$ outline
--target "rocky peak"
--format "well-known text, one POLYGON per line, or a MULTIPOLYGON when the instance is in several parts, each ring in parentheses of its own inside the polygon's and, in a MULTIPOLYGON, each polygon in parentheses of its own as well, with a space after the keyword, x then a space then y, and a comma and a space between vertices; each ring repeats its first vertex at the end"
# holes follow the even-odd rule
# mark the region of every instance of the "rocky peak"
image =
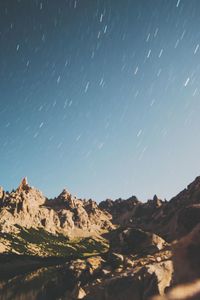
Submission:
POLYGON ((153 201, 157 201, 158 199, 157 195, 155 194, 153 198, 153 201))
POLYGON ((192 204, 196 204, 200 203, 200 176, 199 176, 182 191, 177 195, 170 200, 170 204, 173 205, 180 206, 188 204, 188 205, 192 204))
POLYGON ((29 186, 27 178, 23 178, 19 186, 16 190, 6 194, 1 202, 0 209, 0 228, 6 232, 18 232, 19 226, 23 228, 36 228, 34 229, 42 228, 52 233, 61 233, 70 236, 85 236, 98 233, 102 230, 112 228, 112 224, 110 221, 110 216, 99 209, 97 203, 91 200, 84 201, 73 196, 71 194, 68 190, 64 189, 59 196, 51 200, 46 199, 39 190, 29 186))
POLYGON ((115 200, 107 199, 106 200, 99 203, 99 207, 108 211, 115 210, 121 210, 121 208, 124 208, 128 210, 135 206, 136 205, 140 203, 136 196, 131 196, 131 197, 125 200, 124 200, 121 198, 115 200))
POLYGON ((22 190, 27 191, 31 188, 30 187, 28 183, 27 177, 24 177, 21 181, 19 186, 18 189, 20 191, 24 191, 22 190))
POLYGON ((28 182, 26 177, 24 178, 23 178, 19 185, 17 189, 10 192, 4 193, 3 201, 2 205, 8 208, 12 208, 12 210, 16 210, 18 214, 21 210, 26 211, 28 210, 33 212, 33 208, 34 206, 37 211, 37 207, 44 204, 46 200, 46 199, 40 191, 34 188, 29 186, 28 182))
POLYGON ((48 205, 55 209, 72 209, 76 207, 79 203, 80 202, 76 197, 72 196, 72 194, 66 189, 64 189, 57 197, 49 201, 48 200, 48 205))
POLYGON ((131 196, 131 197, 125 200, 121 199, 121 198, 114 200, 112 200, 108 199, 99 203, 99 208, 107 212, 112 215, 112 220, 114 224, 122 224, 124 225, 130 222, 132 222, 132 217, 138 205, 140 205, 140 201, 138 200, 136 196, 131 196))
POLYGON ((63 190, 58 197, 59 198, 65 200, 71 200, 72 196, 70 192, 66 189, 63 189, 63 190))
POLYGON ((87 200, 85 200, 84 203, 84 208, 87 212, 88 213, 96 213, 97 211, 101 211, 100 210, 96 202, 91 199, 87 200))
POLYGON ((197 177, 196 177, 194 181, 190 184, 187 186, 187 188, 188 190, 200 188, 200 176, 199 176, 197 177))
POLYGON ((162 205, 163 201, 156 196, 158 195, 154 195, 152 202, 152 204, 156 207, 160 207, 162 205))
POLYGON ((0 185, 0 198, 1 200, 4 196, 4 191, 2 187, 0 185))

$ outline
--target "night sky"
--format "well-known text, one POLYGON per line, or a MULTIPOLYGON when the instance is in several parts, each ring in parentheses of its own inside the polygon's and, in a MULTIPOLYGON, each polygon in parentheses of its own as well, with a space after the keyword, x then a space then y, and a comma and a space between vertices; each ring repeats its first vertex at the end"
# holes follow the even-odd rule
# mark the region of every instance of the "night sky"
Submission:
POLYGON ((168 200, 200 174, 200 0, 46 0, 42 1, 30 0, 1 0, 0 5, 0 184, 7 190, 16 188, 22 177, 27 176, 31 185, 38 187, 49 197, 54 197, 65 187, 77 196, 96 199, 98 201, 108 198, 126 198, 134 194, 141 200, 151 198, 155 194, 168 200))

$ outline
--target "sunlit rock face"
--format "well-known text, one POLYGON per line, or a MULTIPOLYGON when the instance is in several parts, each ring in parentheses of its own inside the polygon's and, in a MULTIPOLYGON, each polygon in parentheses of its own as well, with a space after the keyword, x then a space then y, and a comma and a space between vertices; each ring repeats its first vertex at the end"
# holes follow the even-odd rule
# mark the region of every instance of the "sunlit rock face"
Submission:
POLYGON ((3 198, 4 194, 3 186, 2 188, 0 185, 0 200, 3 198))
POLYGON ((19 227, 26 228, 39 228, 55 234, 57 233, 61 233, 67 236, 85 236, 99 232, 113 227, 113 226, 110 220, 111 216, 107 213, 100 210, 95 202, 91 200, 82 200, 72 196, 66 189, 56 198, 52 200, 48 200, 39 190, 30 186, 26 178, 24 178, 16 190, 5 194, 2 189, 0 192, 1 205, 0 214, 0 227, 3 232, 11 233, 12 232, 19 232, 19 227))

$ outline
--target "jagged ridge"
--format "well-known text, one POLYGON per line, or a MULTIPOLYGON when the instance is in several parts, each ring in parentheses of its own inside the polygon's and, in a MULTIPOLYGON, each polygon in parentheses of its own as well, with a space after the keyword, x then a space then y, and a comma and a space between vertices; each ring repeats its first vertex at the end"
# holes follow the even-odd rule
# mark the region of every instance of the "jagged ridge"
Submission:
MULTIPOLYGON (((0 227, 1 233, 8 234, 19 234, 22 229, 26 231, 32 229, 43 231, 56 235, 62 235, 71 239, 97 235, 112 228, 111 217, 108 213, 99 209, 95 201, 89 200, 82 200, 72 196, 66 189, 57 197, 51 200, 47 199, 40 191, 30 186, 26 178, 24 178, 17 189, 9 193, 4 192, 2 187, 0 191, 0 227)), ((6 251, 7 247, 5 245, 1 245, 1 252, 6 251)))

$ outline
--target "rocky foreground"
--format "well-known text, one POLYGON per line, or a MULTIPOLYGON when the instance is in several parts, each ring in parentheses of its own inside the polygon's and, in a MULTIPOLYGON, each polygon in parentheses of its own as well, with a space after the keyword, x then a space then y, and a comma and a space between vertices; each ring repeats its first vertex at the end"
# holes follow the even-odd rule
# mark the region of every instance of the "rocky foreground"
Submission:
POLYGON ((134 196, 126 200, 105 200, 98 205, 95 201, 78 199, 65 190, 56 199, 46 199, 39 190, 29 186, 27 180, 23 179, 19 187, 11 192, 6 192, 0 187, 0 299, 31 300, 63 299, 108 300, 196 300, 200 298, 200 179, 199 177, 183 191, 168 202, 160 199, 156 196, 145 203, 141 202, 134 196))

